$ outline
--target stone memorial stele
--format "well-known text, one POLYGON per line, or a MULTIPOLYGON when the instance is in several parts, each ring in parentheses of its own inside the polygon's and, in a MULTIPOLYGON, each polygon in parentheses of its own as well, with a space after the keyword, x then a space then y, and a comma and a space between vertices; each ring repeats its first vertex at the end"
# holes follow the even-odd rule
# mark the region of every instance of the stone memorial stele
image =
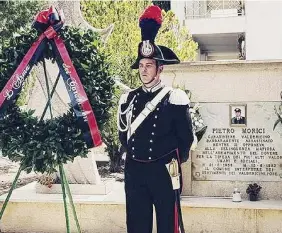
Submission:
POLYGON ((235 187, 242 191, 242 197, 247 198, 246 189, 248 184, 256 182, 262 186, 261 199, 281 199, 282 183, 282 145, 281 141, 282 125, 278 125, 273 131, 274 122, 278 119, 273 106, 279 107, 282 78, 281 74, 282 70, 281 62, 269 61, 247 61, 243 63, 233 61, 231 62, 205 62, 189 64, 185 63, 171 67, 166 67, 163 79, 166 84, 179 86, 188 90, 192 93, 191 101, 200 103, 200 112, 205 123, 208 127, 203 137, 198 144, 196 150, 191 153, 188 163, 183 165, 184 179, 184 188, 183 195, 198 196, 230 197, 235 187))

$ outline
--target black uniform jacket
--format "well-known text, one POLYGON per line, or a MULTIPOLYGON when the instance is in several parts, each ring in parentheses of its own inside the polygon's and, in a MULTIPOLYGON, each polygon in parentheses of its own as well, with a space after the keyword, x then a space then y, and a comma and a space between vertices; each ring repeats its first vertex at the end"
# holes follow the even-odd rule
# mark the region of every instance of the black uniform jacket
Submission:
MULTIPOLYGON (((193 136, 191 120, 189 112, 189 100, 185 92, 179 89, 174 89, 167 94, 157 106, 155 110, 149 114, 136 130, 134 134, 128 139, 126 130, 125 132, 119 131, 119 137, 122 145, 126 148, 127 156, 135 160, 145 162, 154 161, 162 157, 177 149, 180 157, 180 162, 186 162, 189 156, 189 151, 193 141, 193 136)), ((119 112, 124 112, 129 106, 135 96, 135 98, 132 104, 132 116, 131 121, 132 123, 144 108, 146 103, 151 100, 160 92, 163 87, 159 85, 149 92, 142 87, 136 89, 123 95, 120 101, 119 112)), ((126 122, 126 114, 119 114, 119 123, 126 122)))

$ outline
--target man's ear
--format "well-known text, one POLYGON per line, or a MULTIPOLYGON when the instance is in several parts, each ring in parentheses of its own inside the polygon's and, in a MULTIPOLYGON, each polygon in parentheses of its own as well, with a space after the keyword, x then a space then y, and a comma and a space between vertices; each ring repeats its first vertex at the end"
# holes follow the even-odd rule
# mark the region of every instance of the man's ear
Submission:
POLYGON ((163 70, 163 65, 161 65, 157 68, 159 69, 159 73, 161 73, 163 70))

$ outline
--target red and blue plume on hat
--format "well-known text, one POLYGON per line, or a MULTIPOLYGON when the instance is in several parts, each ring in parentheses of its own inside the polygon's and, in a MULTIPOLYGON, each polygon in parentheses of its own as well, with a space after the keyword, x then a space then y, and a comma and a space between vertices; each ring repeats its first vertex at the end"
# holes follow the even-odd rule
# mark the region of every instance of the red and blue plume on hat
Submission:
POLYGON ((162 23, 162 16, 161 9, 157 6, 150 6, 148 7, 147 7, 139 19, 139 26, 141 29, 142 42, 143 41, 148 40, 153 43, 154 43, 155 38, 162 23))

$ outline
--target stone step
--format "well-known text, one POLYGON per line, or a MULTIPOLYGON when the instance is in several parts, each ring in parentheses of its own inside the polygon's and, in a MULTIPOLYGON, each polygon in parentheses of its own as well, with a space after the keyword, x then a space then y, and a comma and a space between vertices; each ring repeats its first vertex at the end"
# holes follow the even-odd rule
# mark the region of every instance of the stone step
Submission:
MULTIPOLYGON (((185 228, 186 232, 193 233, 266 233, 281 232, 282 226, 282 201, 274 200, 263 200, 255 202, 244 200, 239 203, 234 203, 231 198, 218 198, 186 197, 182 197, 182 209, 185 228)), ((65 232, 65 221, 62 195, 56 194, 39 194, 35 192, 35 183, 31 183, 14 191, 1 222, 1 232, 28 233, 32 232, 59 233, 65 232)), ((77 213, 83 233, 126 233, 125 204, 124 183, 120 182, 116 182, 112 191, 106 195, 73 195, 77 213)), ((75 222, 71 216, 71 228, 72 232, 76 232, 75 222)), ((2 204, 5 196, 1 196, 0 200, 2 204)), ((154 226, 154 233, 156 232, 154 226)))

